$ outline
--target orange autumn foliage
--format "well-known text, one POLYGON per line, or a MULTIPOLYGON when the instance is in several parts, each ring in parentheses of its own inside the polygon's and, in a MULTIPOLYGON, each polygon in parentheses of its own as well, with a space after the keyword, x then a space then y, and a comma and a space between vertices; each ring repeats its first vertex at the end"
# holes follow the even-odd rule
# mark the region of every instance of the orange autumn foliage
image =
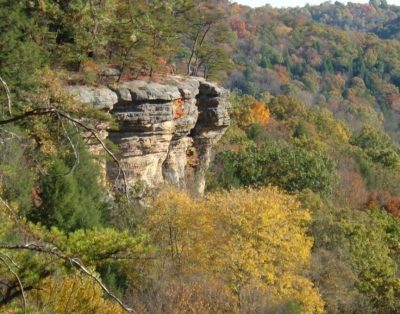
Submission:
POLYGON ((387 204, 384 205, 384 209, 388 212, 392 214, 394 216, 398 218, 400 218, 400 197, 394 197, 390 199, 387 204))
POLYGON ((251 105, 250 112, 252 117, 256 122, 262 126, 264 126, 269 122, 270 116, 270 111, 263 102, 258 101, 251 105))
POLYGON ((391 194, 385 191, 376 191, 371 193, 368 200, 366 204, 367 208, 373 209, 382 208, 393 215, 394 216, 398 218, 400 218, 400 197, 391 195, 391 194))
POLYGON ((239 38, 247 38, 252 34, 248 31, 247 27, 246 22, 242 20, 234 19, 230 21, 230 23, 232 30, 236 31, 237 34, 239 38))

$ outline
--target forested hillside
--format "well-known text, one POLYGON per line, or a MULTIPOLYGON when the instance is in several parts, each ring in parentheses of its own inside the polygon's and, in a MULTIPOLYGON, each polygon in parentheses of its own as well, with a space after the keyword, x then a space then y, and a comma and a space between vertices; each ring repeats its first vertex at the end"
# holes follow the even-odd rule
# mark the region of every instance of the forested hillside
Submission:
POLYGON ((308 7, 293 10, 303 14, 308 14, 315 21, 334 26, 336 26, 345 30, 353 30, 367 32, 375 32, 387 23, 395 21, 398 17, 400 12, 398 6, 391 5, 390 6, 386 0, 380 1, 371 0, 369 3, 352 3, 350 2, 346 5, 339 2, 331 3, 325 2, 318 6, 306 6, 308 7))
MULTIPOLYGON (((400 8, 378 0, 365 4, 326 4, 290 9, 276 9, 269 6, 254 9, 224 0, 137 0, 0 0, 0 313, 386 313, 400 313, 400 47, 398 24, 400 8), (213 152, 213 162, 207 171, 206 192, 201 198, 189 189, 166 184, 151 188, 141 181, 129 185, 119 159, 120 147, 102 136, 103 131, 117 132, 122 124, 110 110, 79 103, 67 92, 71 87, 106 88, 110 92, 136 80, 156 83, 157 88, 176 78, 186 76, 202 77, 230 90, 231 124, 213 152), (104 177, 104 165, 113 165, 124 185, 119 185, 104 177)), ((215 101, 228 108, 225 91, 203 84, 203 106, 211 108, 209 115, 199 114, 207 133, 215 133, 208 123, 219 114, 215 101)), ((171 96, 171 119, 185 119, 184 96, 171 96)), ((147 106, 150 113, 164 101, 148 91, 145 98, 136 99, 140 106, 147 106)), ((199 166, 199 151, 191 149, 184 152, 192 167, 199 166)), ((138 108, 119 108, 119 115, 134 116, 138 108)), ((149 149, 151 139, 143 132, 140 142, 144 150, 149 149)), ((143 128, 159 136, 160 129, 141 121, 143 128)), ((98 93, 96 101, 103 104, 106 94, 98 93)), ((181 124, 172 134, 179 137, 184 128, 181 124)), ((123 99, 122 105, 136 104, 123 99)), ((132 129, 138 126, 129 120, 132 129)))

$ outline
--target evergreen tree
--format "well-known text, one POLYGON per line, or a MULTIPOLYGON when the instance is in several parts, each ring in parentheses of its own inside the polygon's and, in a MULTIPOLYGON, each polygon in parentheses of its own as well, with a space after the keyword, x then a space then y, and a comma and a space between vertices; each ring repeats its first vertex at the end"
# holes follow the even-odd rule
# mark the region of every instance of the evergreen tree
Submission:
POLYGON ((88 152, 80 141, 77 152, 80 160, 74 160, 71 155, 65 160, 55 157, 47 174, 42 179, 40 183, 42 203, 40 207, 31 211, 28 217, 35 222, 40 222, 48 227, 55 226, 67 231, 72 231, 81 228, 90 228, 100 226, 106 205, 105 200, 105 193, 100 186, 99 181, 99 171, 88 152))
POLYGON ((34 75, 36 70, 45 64, 48 58, 45 49, 47 37, 48 33, 38 17, 38 12, 34 5, 30 5, 29 1, 18 1, 0 0, 0 74, 10 86, 11 92, 18 93, 24 90, 28 90, 32 88, 36 80, 34 75))

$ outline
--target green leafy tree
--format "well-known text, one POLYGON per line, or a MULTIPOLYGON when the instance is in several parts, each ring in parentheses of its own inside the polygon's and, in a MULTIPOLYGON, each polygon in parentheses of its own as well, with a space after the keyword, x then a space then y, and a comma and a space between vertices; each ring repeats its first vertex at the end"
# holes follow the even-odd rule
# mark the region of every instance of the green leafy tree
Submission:
POLYGON ((298 99, 291 96, 277 96, 279 97, 274 97, 268 105, 269 108, 273 116, 280 120, 286 120, 293 117, 301 118, 306 115, 306 108, 304 103, 298 99))
POLYGON ((400 165, 400 157, 398 151, 398 149, 390 138, 387 134, 375 128, 369 126, 365 126, 358 135, 354 135, 351 142, 355 145, 361 147, 368 157, 374 162, 378 162, 387 167, 396 167, 400 165))
POLYGON ((233 42, 233 34, 224 22, 225 18, 224 12, 216 5, 210 1, 201 1, 190 11, 188 11, 185 18, 187 22, 185 26, 184 35, 188 41, 187 48, 187 74, 197 76, 202 70, 204 78, 210 75, 222 69, 229 70, 230 67, 228 55, 226 51, 228 44, 233 42))
POLYGON ((133 66, 139 69, 143 67, 148 69, 151 75, 165 64, 169 64, 173 63, 173 59, 182 49, 181 37, 183 32, 188 29, 186 14, 195 6, 191 0, 158 1, 116 1, 114 19, 109 28, 108 35, 109 41, 106 47, 111 61, 117 63, 124 69, 129 66, 133 66))
POLYGON ((264 146, 259 148, 255 147, 251 147, 237 153, 228 151, 223 152, 217 157, 221 167, 219 174, 219 181, 223 187, 236 186, 260 186, 268 184, 272 184, 280 187, 288 191, 300 191, 306 189, 310 189, 318 193, 326 195, 330 194, 337 180, 334 161, 322 153, 310 151, 300 148, 292 147, 279 143, 269 143, 264 146))
POLYGON ((48 29, 54 35, 54 40, 51 49, 52 60, 53 64, 65 66, 72 70, 76 70, 80 69, 83 62, 89 59, 93 59, 100 62, 107 57, 105 48, 109 40, 108 30, 113 24, 115 20, 115 8, 117 1, 113 0, 105 1, 94 1, 76 0, 64 1, 44 0, 39 2, 43 3, 43 9, 41 15, 45 21, 48 29))
POLYGON ((320 211, 317 215, 312 229, 312 233, 316 239, 315 244, 316 249, 322 248, 328 250, 339 257, 342 262, 349 267, 355 276, 354 286, 368 301, 364 311, 375 311, 383 313, 396 313, 400 300, 400 280, 397 273, 398 265, 399 227, 399 221, 391 215, 379 210, 365 212, 331 209, 330 210, 320 211))

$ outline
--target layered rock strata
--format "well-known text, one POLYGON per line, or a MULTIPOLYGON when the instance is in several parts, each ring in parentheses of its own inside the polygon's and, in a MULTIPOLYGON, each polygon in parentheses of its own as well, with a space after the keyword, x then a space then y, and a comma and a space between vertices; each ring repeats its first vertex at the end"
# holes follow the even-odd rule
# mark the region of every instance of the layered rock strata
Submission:
MULTIPOLYGON (((78 101, 91 104, 93 107, 107 111, 115 117, 119 125, 118 130, 108 130, 106 137, 119 147, 117 156, 126 175, 128 184, 132 186, 139 182, 143 182, 150 187, 154 187, 167 183, 172 184, 180 188, 190 189, 193 193, 199 195, 203 194, 205 186, 205 173, 210 163, 212 148, 224 133, 230 122, 229 114, 230 104, 228 98, 228 92, 214 84, 198 78, 168 77, 167 81, 161 83, 139 80, 120 83, 112 88, 104 87, 72 86, 68 88, 69 92, 75 96, 78 101)), ((106 168, 108 179, 115 180, 118 172, 110 161, 106 168)))

